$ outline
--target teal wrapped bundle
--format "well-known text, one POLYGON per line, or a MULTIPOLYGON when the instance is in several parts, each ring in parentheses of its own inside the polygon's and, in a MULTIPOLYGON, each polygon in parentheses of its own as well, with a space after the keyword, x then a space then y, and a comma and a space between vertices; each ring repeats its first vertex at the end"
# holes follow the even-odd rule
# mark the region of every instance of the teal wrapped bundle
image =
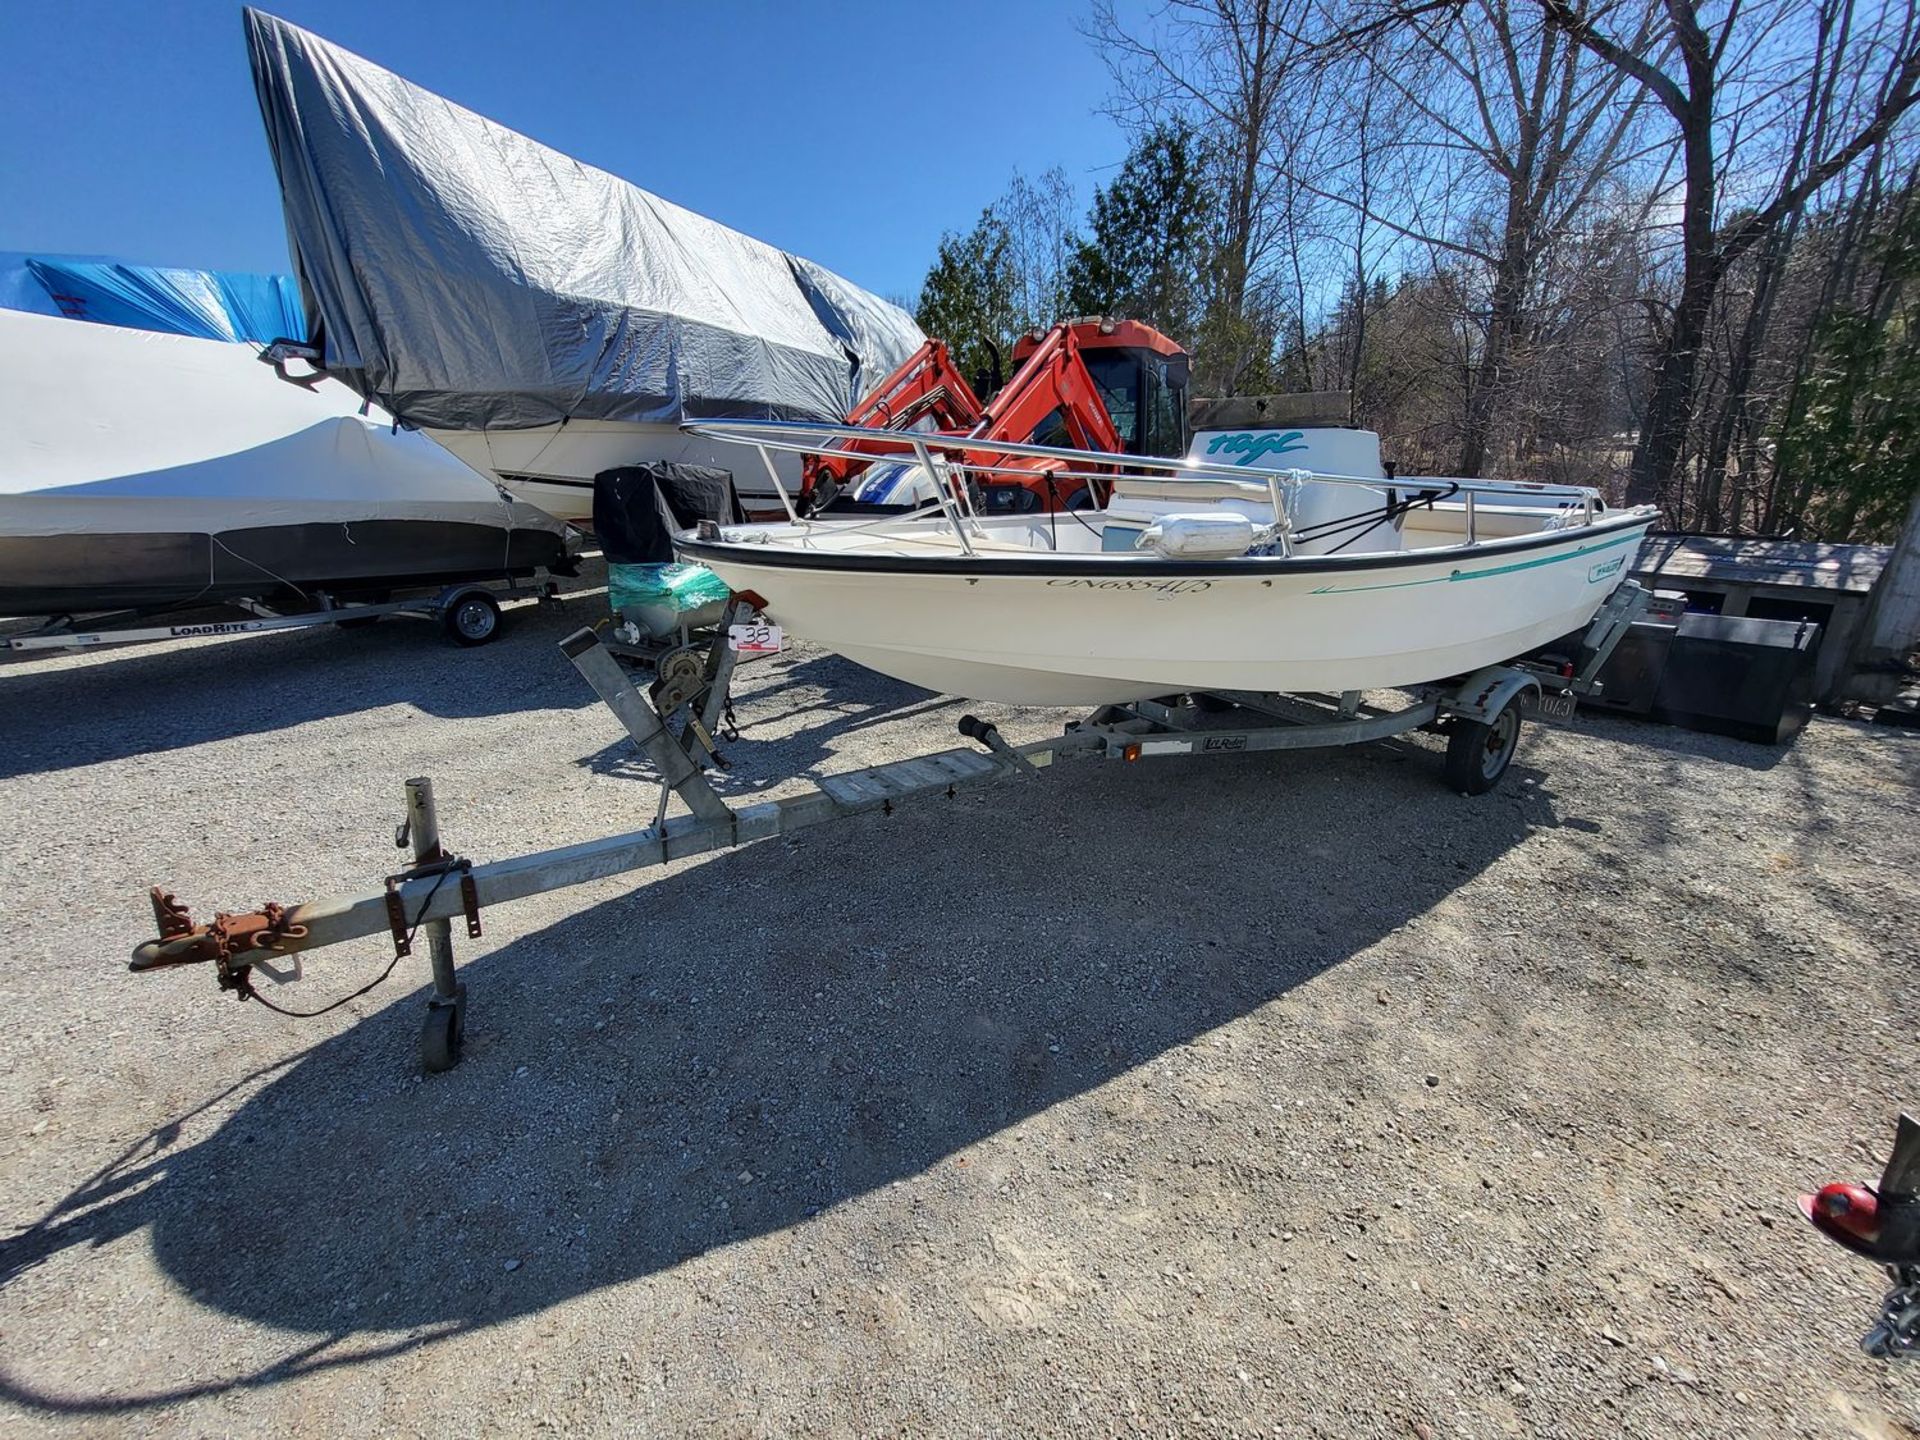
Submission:
POLYGON ((692 611, 714 604, 723 604, 731 596, 728 587, 710 570, 703 566, 675 562, 668 564, 608 564, 608 591, 610 608, 618 614, 630 606, 666 606, 680 612, 692 611))
POLYGON ((608 563, 608 601, 615 618, 632 623, 643 634, 663 638, 683 628, 691 629, 719 623, 731 594, 725 583, 706 567, 682 563, 608 563))

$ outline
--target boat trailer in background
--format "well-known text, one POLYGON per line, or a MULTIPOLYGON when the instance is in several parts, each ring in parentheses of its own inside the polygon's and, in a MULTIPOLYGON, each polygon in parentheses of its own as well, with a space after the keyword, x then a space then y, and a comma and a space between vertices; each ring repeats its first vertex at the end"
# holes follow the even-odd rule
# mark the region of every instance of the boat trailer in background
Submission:
POLYGON ((414 860, 377 889, 358 895, 216 916, 203 925, 160 886, 151 891, 159 934, 134 950, 130 968, 142 972, 196 963, 213 963, 220 989, 256 999, 255 970, 277 982, 298 977, 300 953, 384 933, 393 943, 392 971, 424 930, 433 979, 421 1044, 422 1067, 439 1072, 458 1063, 467 995, 453 968, 452 924, 461 921, 469 938, 481 938, 484 909, 546 892, 734 847, 915 800, 1035 775, 1056 761, 1085 756, 1133 762, 1175 755, 1208 757, 1364 743, 1424 729, 1447 734, 1446 779, 1463 794, 1482 794, 1499 782, 1517 747, 1523 709, 1556 720, 1571 717, 1578 697, 1591 691, 1608 656, 1644 605, 1647 593, 1629 581, 1607 601, 1571 656, 1518 661, 1410 692, 1398 708, 1370 707, 1359 693, 1321 697, 1256 694, 1194 695, 1106 706, 1049 739, 1013 745, 993 725, 969 715, 959 722, 960 734, 977 743, 823 778, 806 792, 782 799, 730 805, 708 782, 706 768, 720 763, 715 738, 735 657, 730 631, 749 611, 737 600, 698 668, 679 660, 644 694, 596 632, 583 628, 560 646, 654 766, 662 784, 653 824, 626 834, 482 864, 445 850, 429 779, 405 782, 406 819, 394 839, 414 860), (667 814, 676 795, 687 813, 667 814))
POLYGON ((328 626, 359 627, 393 615, 435 620, 455 643, 469 648, 490 642, 500 630, 503 600, 531 597, 544 601, 560 598, 559 584, 548 571, 541 569, 524 579, 455 582, 435 589, 425 586, 415 598, 369 602, 338 600, 323 592, 313 592, 314 609, 291 614, 258 600, 228 600, 213 607, 238 609, 246 618, 204 620, 162 624, 138 624, 159 617, 134 611, 84 617, 60 616, 31 631, 0 637, 0 651, 17 653, 83 650, 191 638, 240 635, 328 626))

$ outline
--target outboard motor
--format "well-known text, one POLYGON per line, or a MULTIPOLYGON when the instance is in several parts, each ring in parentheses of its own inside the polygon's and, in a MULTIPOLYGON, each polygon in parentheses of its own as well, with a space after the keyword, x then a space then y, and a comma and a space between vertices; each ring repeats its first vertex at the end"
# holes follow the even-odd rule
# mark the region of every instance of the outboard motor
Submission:
POLYGON ((619 623, 633 629, 631 640, 665 638, 679 631, 719 624, 730 596, 729 588, 705 567, 676 562, 672 535, 707 520, 722 524, 741 523, 744 518, 733 489, 731 472, 716 468, 670 463, 653 463, 602 471, 594 480, 594 527, 607 561, 609 605, 619 623))

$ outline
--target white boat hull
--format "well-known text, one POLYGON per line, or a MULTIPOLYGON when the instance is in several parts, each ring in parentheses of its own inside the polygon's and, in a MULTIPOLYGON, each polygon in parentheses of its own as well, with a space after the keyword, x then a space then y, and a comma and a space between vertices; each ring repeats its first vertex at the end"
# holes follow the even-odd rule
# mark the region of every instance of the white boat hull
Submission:
POLYGON ((553 517, 504 496, 496 485, 419 434, 395 430, 342 385, 328 383, 313 391, 280 382, 246 345, 0 310, 0 616, 56 614, 328 592, 337 596, 558 568, 569 559, 569 533, 553 517))
MULTIPOLYGON (((470 466, 494 477, 524 501, 576 526, 591 527, 593 503, 593 477, 609 469, 648 463, 680 463, 713 467, 731 472, 739 501, 749 516, 783 516, 784 508, 763 463, 752 450, 681 431, 676 425, 578 420, 566 424, 525 430, 467 431, 432 429, 425 432, 470 466)), ((800 457, 777 453, 773 461, 791 495, 799 493, 800 457)))
POLYGON ((1189 563, 1144 563, 1130 557, 1069 554, 1003 561, 995 554, 914 563, 822 550, 798 552, 774 544, 681 542, 684 557, 711 566, 731 587, 763 597, 767 614, 792 632, 876 670, 928 689, 985 701, 1051 706, 1091 706, 1184 691, 1332 692, 1417 685, 1504 662, 1586 626, 1623 578, 1651 515, 1569 531, 1423 552, 1189 563))

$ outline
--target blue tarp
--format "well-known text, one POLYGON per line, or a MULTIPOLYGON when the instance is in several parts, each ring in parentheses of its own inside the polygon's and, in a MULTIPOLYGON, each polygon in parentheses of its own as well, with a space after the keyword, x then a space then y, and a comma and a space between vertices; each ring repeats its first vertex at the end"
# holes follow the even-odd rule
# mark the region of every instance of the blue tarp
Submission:
POLYGON ((221 340, 266 343, 279 338, 305 339, 306 327, 298 284, 289 276, 149 267, 107 259, 9 254, 0 255, 0 307, 57 315, 123 327, 221 340))

